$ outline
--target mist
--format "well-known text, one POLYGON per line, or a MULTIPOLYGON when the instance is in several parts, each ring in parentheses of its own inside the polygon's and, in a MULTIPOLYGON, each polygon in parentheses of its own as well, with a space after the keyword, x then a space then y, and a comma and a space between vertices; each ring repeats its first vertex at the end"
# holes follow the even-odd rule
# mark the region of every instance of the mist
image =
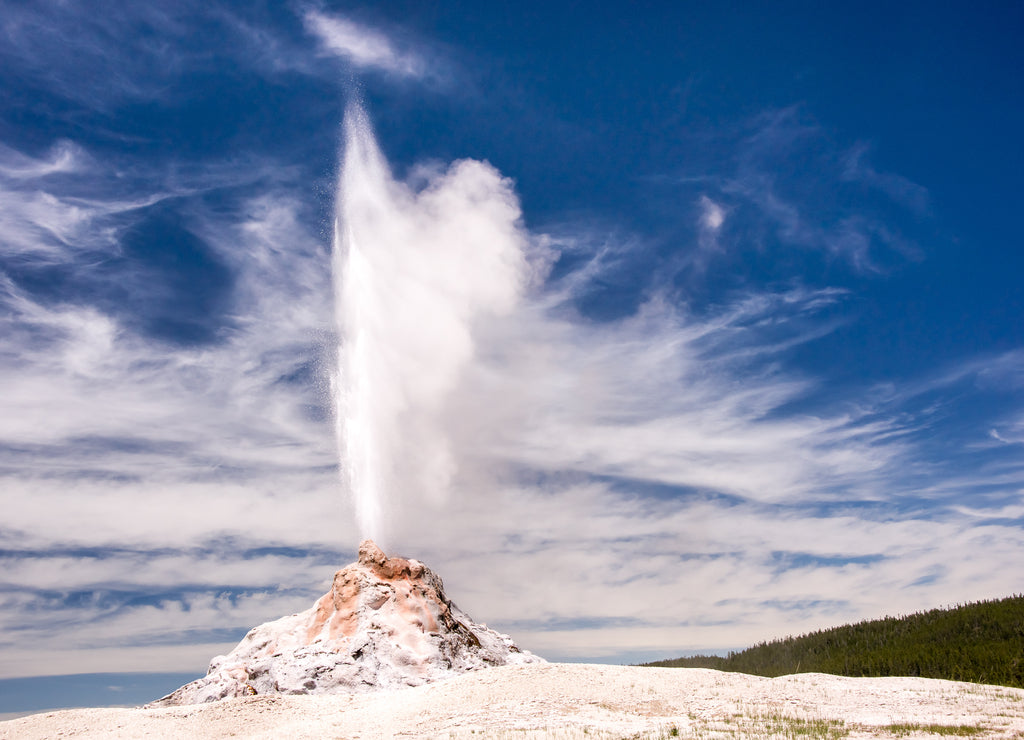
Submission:
POLYGON ((344 127, 344 159, 339 182, 333 256, 338 329, 342 338, 335 392, 341 474, 352 495, 361 536, 388 541, 387 523, 400 499, 444 502, 461 463, 451 438, 451 404, 481 346, 488 342, 488 319, 512 313, 521 303, 531 272, 529 238, 521 224, 521 210, 511 182, 486 162, 459 159, 446 169, 428 173, 419 187, 395 179, 378 147, 365 111, 356 103, 347 109, 344 127))

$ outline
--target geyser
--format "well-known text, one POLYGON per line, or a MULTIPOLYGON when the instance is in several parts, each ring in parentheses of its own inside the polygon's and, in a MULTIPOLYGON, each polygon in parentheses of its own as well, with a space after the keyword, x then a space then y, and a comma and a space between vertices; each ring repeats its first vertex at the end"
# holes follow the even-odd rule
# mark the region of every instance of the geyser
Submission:
POLYGON ((352 495, 361 536, 386 541, 387 508, 397 499, 443 501, 458 472, 459 456, 449 432, 454 417, 450 401, 473 358, 481 320, 513 310, 528 278, 527 237, 520 225, 520 207, 510 182, 486 162, 459 159, 444 170, 417 170, 416 185, 395 180, 375 140, 367 115, 355 102, 346 111, 344 126, 344 155, 338 187, 333 249, 333 269, 337 326, 340 338, 338 372, 334 385, 338 449, 343 483, 352 495))
POLYGON ((154 705, 192 704, 254 694, 332 693, 412 686, 495 665, 544 662, 516 646, 510 637, 476 623, 447 598, 440 576, 416 560, 388 556, 375 544, 397 503, 423 499, 444 500, 459 471, 459 410, 484 406, 468 378, 482 348, 493 349, 493 321, 517 307, 529 277, 528 245, 512 184, 487 163, 461 159, 445 169, 417 170, 412 183, 395 180, 375 141, 365 112, 355 103, 345 112, 344 155, 338 187, 332 262, 339 338, 338 371, 333 383, 340 470, 353 499, 363 539, 356 562, 336 572, 331 589, 309 609, 253 628, 229 655, 213 658, 207 676, 184 686, 154 705))

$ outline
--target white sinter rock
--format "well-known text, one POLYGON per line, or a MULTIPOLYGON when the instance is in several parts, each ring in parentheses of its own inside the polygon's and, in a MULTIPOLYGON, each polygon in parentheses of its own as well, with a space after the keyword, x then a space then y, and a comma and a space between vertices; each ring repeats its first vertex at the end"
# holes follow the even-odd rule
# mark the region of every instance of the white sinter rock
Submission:
POLYGON ((386 556, 375 543, 367 539, 360 544, 358 561, 335 573, 332 589, 307 610, 253 628, 230 654, 213 658, 206 676, 184 686, 148 706, 195 704, 254 694, 316 694, 365 691, 417 685, 492 666, 546 662, 515 645, 511 638, 474 622, 445 596, 441 578, 417 560, 386 556))

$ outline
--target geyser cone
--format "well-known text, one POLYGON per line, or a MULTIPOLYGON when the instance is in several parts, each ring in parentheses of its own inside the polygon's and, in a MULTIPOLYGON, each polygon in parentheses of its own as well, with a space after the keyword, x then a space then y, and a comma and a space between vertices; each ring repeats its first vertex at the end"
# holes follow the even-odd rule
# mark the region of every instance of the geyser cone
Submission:
POLYGON ((518 648, 510 638, 475 622, 446 597, 440 576, 416 560, 388 556, 370 539, 360 544, 358 561, 335 573, 332 588, 308 610, 253 628, 230 654, 213 658, 207 676, 184 686, 153 705, 195 704, 239 696, 262 694, 307 694, 352 692, 417 685, 461 673, 498 665, 544 662, 540 658, 518 648))

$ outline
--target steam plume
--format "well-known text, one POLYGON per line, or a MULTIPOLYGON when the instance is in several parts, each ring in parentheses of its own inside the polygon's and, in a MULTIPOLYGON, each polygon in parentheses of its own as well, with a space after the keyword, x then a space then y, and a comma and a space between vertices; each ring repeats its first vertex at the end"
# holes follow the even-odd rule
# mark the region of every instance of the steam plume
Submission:
POLYGON ((457 160, 445 171, 431 172, 422 188, 395 180, 378 147, 367 116, 359 104, 349 105, 344 124, 344 158, 338 189, 333 262, 337 320, 341 341, 335 392, 338 443, 342 476, 353 497, 361 536, 387 541, 384 525, 394 496, 444 498, 459 465, 444 422, 446 407, 474 353, 476 328, 482 319, 512 311, 521 296, 527 277, 526 235, 519 225, 520 208, 511 183, 486 162, 457 160))

